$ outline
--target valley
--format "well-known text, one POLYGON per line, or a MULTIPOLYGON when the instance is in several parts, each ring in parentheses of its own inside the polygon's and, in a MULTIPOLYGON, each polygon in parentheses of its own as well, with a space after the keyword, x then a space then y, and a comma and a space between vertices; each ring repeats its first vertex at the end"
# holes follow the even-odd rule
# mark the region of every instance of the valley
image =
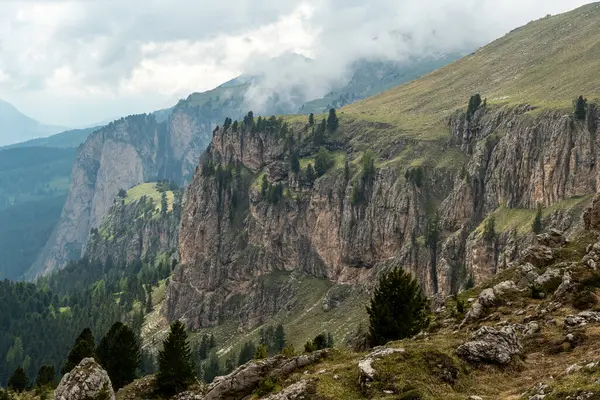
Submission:
MULTIPOLYGON (((249 110, 246 95, 266 85, 266 77, 244 74, 209 91, 192 94, 164 111, 121 118, 103 127, 69 132, 0 150, 0 219, 0 254, 9 256, 0 269, 0 305, 0 386, 10 386, 19 367, 32 383, 41 366, 51 366, 55 373, 76 358, 68 370, 97 377, 100 385, 90 398, 255 399, 590 399, 599 398, 597 345, 600 289, 596 265, 600 260, 600 200, 598 196, 600 111, 599 55, 600 3, 592 3, 565 13, 537 19, 466 55, 455 51, 403 65, 378 61, 355 63, 352 78, 317 100, 269 92, 264 110, 249 110), (116 370, 106 357, 118 320, 125 324, 131 343, 138 355, 132 377, 115 386, 116 370), (405 309, 415 299, 404 297, 410 291, 424 302, 415 313, 423 322, 418 327, 405 309), (390 284, 391 271, 404 271, 414 287, 404 282, 390 284), (166 377, 168 363, 180 372, 166 377), (385 323, 375 319, 377 305, 385 323)), ((78 389, 75 372, 64 375, 54 395, 78 389)), ((14 399, 42 399, 44 387, 39 387, 14 399)))

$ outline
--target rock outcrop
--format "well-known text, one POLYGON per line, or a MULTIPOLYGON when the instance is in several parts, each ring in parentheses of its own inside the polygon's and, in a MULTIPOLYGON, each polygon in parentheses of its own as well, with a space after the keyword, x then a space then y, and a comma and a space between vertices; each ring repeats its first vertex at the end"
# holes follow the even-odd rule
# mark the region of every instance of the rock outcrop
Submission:
POLYGON ((109 376, 93 358, 85 358, 70 372, 64 375, 54 393, 54 400, 88 400, 92 399, 105 400, 115 400, 115 396, 109 376))
POLYGON ((271 378, 276 379, 283 379, 293 373, 300 369, 313 364, 319 361, 328 354, 328 350, 321 350, 316 352, 288 358, 281 355, 262 360, 250 362, 239 367, 227 376, 217 377, 214 382, 209 385, 206 391, 204 400, 236 400, 244 398, 252 393, 263 379, 271 378))
MULTIPOLYGON (((530 209, 534 217, 537 204, 548 206, 574 196, 588 195, 596 191, 596 148, 587 125, 572 124, 569 116, 553 111, 530 116, 531 106, 480 109, 468 124, 464 113, 458 112, 449 121, 449 137, 454 151, 461 152, 467 162, 441 166, 408 167, 391 163, 398 151, 425 155, 437 144, 408 140, 381 154, 383 165, 366 180, 359 197, 356 189, 362 173, 353 162, 344 167, 343 158, 360 161, 361 154, 344 134, 345 125, 341 124, 339 138, 327 144, 339 160, 329 172, 312 183, 307 181, 304 172, 293 174, 287 167, 292 140, 299 156, 310 156, 317 152, 313 142, 302 135, 304 126, 292 126, 282 130, 218 129, 187 191, 187 201, 182 214, 179 249, 181 260, 168 289, 166 313, 169 321, 183 317, 192 328, 215 325, 224 319, 244 321, 244 325, 255 326, 266 316, 274 314, 295 298, 289 282, 267 278, 282 271, 304 274, 340 284, 369 285, 379 270, 392 266, 403 266, 419 279, 428 294, 454 292, 470 281, 476 284, 507 267, 525 251, 526 261, 536 265, 546 265, 554 259, 554 249, 540 244, 533 247, 535 236, 514 228, 501 232, 486 232, 484 219, 493 211, 514 208, 530 209), (264 176, 267 181, 265 190, 277 184, 285 185, 284 195, 274 203, 262 189, 264 176), (573 156, 580 160, 573 165, 573 156)), ((543 221, 547 228, 560 225, 561 232, 574 225, 577 219, 566 212, 543 221)), ((599 118, 594 108, 589 118, 599 118)))
POLYGON ((380 348, 373 351, 361 360, 360 360, 358 364, 359 374, 359 382, 358 382, 361 387, 366 387, 369 383, 373 381, 376 373, 376 371, 371 364, 377 359, 381 358, 397 353, 403 353, 406 351, 401 348, 380 348))
POLYGON ((456 351, 459 356, 467 361, 474 363, 508 364, 516 356, 520 355, 523 349, 519 340, 514 330, 510 327, 505 327, 500 329, 496 329, 488 326, 484 326, 474 333, 471 340, 458 347, 456 351))
POLYGON ((221 116, 206 115, 201 108, 190 107, 184 102, 174 108, 168 120, 159 123, 153 115, 138 115, 120 119, 95 132, 79 147, 77 157, 73 167, 71 187, 59 221, 44 249, 26 276, 31 279, 65 265, 67 261, 80 258, 84 254, 91 228, 98 228, 112 205, 119 189, 128 189, 141 183, 159 179, 171 179, 181 184, 190 179, 196 168, 198 159, 209 143, 213 127, 222 121, 221 116))

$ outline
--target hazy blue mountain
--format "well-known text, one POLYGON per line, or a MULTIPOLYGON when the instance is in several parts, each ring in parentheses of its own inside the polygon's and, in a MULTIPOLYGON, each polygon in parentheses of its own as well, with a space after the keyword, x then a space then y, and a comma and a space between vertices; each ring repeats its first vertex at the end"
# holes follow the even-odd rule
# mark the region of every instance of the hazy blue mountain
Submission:
POLYGON ((23 114, 8 102, 0 100, 0 146, 13 144, 25 141, 31 139, 44 137, 67 130, 67 128, 57 126, 45 125, 23 114))
POLYGON ((5 149, 10 148, 33 147, 69 148, 76 147, 83 143, 91 133, 101 128, 101 126, 90 127, 90 128, 70 130, 46 137, 34 139, 12 145, 6 146, 5 149))

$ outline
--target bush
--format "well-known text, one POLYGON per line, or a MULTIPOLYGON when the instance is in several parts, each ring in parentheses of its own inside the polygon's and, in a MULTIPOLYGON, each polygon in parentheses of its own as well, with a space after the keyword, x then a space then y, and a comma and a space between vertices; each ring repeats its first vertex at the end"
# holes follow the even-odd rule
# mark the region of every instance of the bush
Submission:
POLYGON ((258 387, 254 393, 255 395, 260 396, 264 396, 270 393, 271 393, 277 389, 279 385, 276 379, 272 377, 266 377, 268 378, 261 379, 259 383, 258 387))
POLYGON ((325 147, 321 147, 318 152, 315 158, 315 171, 318 177, 323 175, 333 166, 335 162, 331 154, 325 147))
POLYGON ((287 357, 292 357, 296 355, 296 352, 293 345, 289 344, 291 345, 288 345, 282 349, 281 354, 287 357))
POLYGON ((307 353, 311 353, 315 351, 316 351, 316 347, 314 343, 311 341, 307 341, 304 346, 304 351, 307 353))
POLYGON ((56 372, 54 367, 50 365, 42 365, 39 370, 36 377, 36 386, 40 388, 46 386, 50 386, 53 384, 56 377, 56 372))
POLYGON ((411 275, 400 268, 395 268, 390 271, 381 275, 378 285, 367 309, 370 321, 370 334, 373 345, 384 344, 391 340, 397 340, 413 336, 428 325, 427 310, 428 303, 418 283, 411 275))
POLYGON ((21 392, 25 390, 29 384, 29 381, 25 372, 22 367, 18 367, 13 373, 9 379, 8 383, 8 387, 13 390, 17 392, 21 392))
POLYGON ((254 356, 254 358, 258 360, 267 358, 268 356, 268 350, 266 345, 264 344, 260 344, 256 349, 254 356))

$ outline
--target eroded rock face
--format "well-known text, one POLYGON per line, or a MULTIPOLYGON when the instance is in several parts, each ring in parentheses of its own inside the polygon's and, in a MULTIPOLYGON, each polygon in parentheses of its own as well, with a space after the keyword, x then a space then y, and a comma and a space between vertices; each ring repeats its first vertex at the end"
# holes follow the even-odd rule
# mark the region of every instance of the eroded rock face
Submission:
POLYGON ((197 160, 210 141, 212 128, 222 120, 214 121, 210 118, 206 118, 199 109, 182 106, 174 108, 170 120, 158 123, 153 115, 139 115, 127 117, 114 122, 94 133, 80 146, 73 169, 71 188, 59 221, 44 249, 25 277, 32 278, 52 271, 65 265, 67 261, 80 258, 84 254, 90 230, 98 227, 108 212, 119 190, 127 189, 152 179, 170 179, 182 184, 191 177, 197 165, 197 160))
POLYGON ((377 359, 382 358, 397 353, 404 353, 406 349, 400 348, 380 348, 373 351, 363 359, 359 361, 358 368, 360 372, 359 379, 359 384, 364 387, 374 380, 376 371, 371 364, 377 359))
POLYGON ((315 391, 313 386, 308 380, 302 380, 287 387, 280 392, 269 396, 265 400, 306 400, 310 399, 314 397, 315 391))
POLYGON ((92 399, 105 400, 115 400, 115 396, 110 379, 108 375, 93 358, 84 358, 71 372, 64 375, 54 393, 54 400, 88 400, 92 399))
POLYGON ((511 327, 505 327, 500 329, 496 329, 485 325, 472 335, 472 340, 463 344, 457 348, 457 354, 468 362, 477 363, 508 364, 516 356, 520 355, 523 349, 515 332, 511 327))
MULTIPOLYGON (((502 206, 534 209, 539 202, 546 206, 573 196, 585 195, 596 191, 596 147, 587 128, 579 124, 570 124, 570 117, 559 112, 546 112, 533 117, 526 114, 529 106, 482 110, 468 124, 463 113, 457 113, 448 121, 453 150, 462 152, 468 160, 462 168, 434 168, 411 172, 385 166, 378 170, 366 189, 364 202, 355 205, 352 200, 352 178, 359 172, 351 166, 348 177, 341 165, 311 185, 287 171, 286 141, 279 135, 230 129, 217 131, 188 190, 181 224, 179 249, 181 260, 168 289, 166 313, 169 320, 184 318, 192 328, 215 325, 224 319, 242 320, 250 326, 277 312, 295 297, 286 281, 267 288, 262 282, 278 272, 296 272, 338 283, 369 286, 379 270, 393 266, 403 266, 422 282, 426 292, 447 294, 460 288, 471 278, 477 284, 507 267, 534 239, 533 235, 524 236, 515 229, 496 235, 484 235, 478 227, 488 214, 502 206), (287 181, 294 194, 274 205, 259 192, 263 172, 270 183, 287 181), (225 185, 203 166, 209 163, 232 169, 242 167, 250 175, 247 179, 225 185), (426 242, 427 224, 431 217, 430 199, 438 199, 440 238, 436 243, 426 242)), ((526 261, 536 266, 546 265, 554 259, 551 247, 539 245, 526 251, 526 261)), ((409 145, 416 153, 427 151, 420 141, 397 143, 382 154, 382 159, 391 159, 409 145)), ((545 226, 567 230, 577 218, 560 214, 544 221, 545 226)), ((350 142, 340 138, 334 148, 347 153, 352 160, 361 157, 350 142)), ((315 149, 304 143, 299 150, 304 155, 314 154, 315 149)))
POLYGON ((542 234, 536 236, 537 241, 542 245, 554 248, 560 247, 566 244, 567 240, 562 232, 556 229, 550 229, 550 230, 542 234))
POLYGON ((249 395, 258 387, 259 382, 263 379, 270 377, 277 379, 282 379, 288 376, 297 370, 316 363, 328 354, 328 350, 321 350, 316 352, 288 358, 280 355, 263 360, 253 361, 239 367, 227 376, 217 377, 214 382, 209 385, 206 391, 204 400, 237 400, 249 395))

